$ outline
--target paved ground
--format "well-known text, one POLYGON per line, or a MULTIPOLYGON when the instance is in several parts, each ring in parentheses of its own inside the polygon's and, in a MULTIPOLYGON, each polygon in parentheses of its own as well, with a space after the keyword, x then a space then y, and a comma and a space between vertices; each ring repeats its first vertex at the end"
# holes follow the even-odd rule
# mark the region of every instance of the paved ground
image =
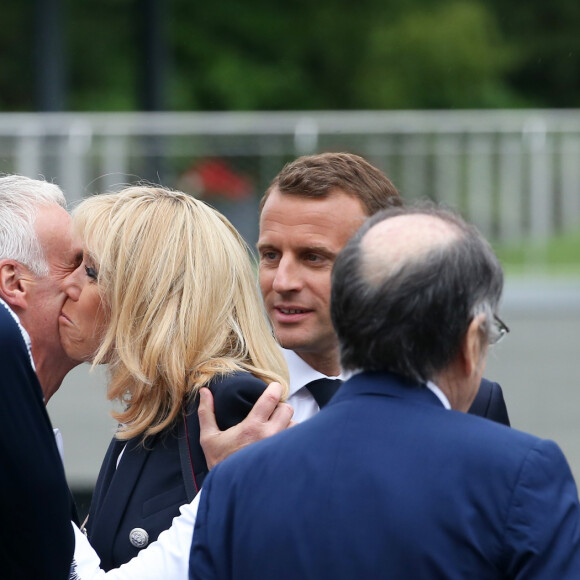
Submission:
MULTIPOLYGON (((501 316, 512 330, 507 338, 490 353, 485 377, 499 382, 503 387, 513 427, 559 442, 566 455, 580 483, 580 280, 554 281, 528 278, 524 280, 508 280, 501 316)), ((116 424, 109 416, 110 403, 106 401, 104 372, 89 373, 87 364, 73 371, 48 406, 54 424, 64 433, 67 474, 72 487, 91 487, 96 479, 99 467, 116 424)))

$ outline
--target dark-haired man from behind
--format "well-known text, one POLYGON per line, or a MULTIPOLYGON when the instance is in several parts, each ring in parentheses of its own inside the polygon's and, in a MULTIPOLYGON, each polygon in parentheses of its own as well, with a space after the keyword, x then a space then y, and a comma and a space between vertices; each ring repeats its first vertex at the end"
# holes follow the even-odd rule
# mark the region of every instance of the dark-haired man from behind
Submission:
POLYGON ((308 421, 239 452, 213 470, 204 483, 191 550, 191 578, 366 578, 519 580, 580 579, 580 509, 576 487, 566 460, 556 444, 467 414, 479 387, 489 345, 495 343, 504 329, 497 316, 503 283, 502 268, 483 236, 454 214, 434 208, 394 208, 380 213, 366 223, 337 258, 332 276, 332 318, 339 339, 342 368, 354 373, 322 411, 308 421))

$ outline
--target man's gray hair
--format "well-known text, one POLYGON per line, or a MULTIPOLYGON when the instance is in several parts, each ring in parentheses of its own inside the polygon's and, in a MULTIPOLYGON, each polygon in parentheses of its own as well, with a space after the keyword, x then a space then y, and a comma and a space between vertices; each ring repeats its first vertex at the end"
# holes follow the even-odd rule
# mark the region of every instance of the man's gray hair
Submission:
POLYGON ((503 287, 503 275, 501 265, 487 242, 477 230, 451 211, 425 204, 385 210, 368 219, 337 258, 332 275, 331 314, 340 342, 341 364, 346 370, 389 371, 419 382, 431 380, 457 357, 471 320, 482 312, 485 316, 484 331, 488 340, 495 338, 493 317, 497 310, 503 287), (371 277, 364 265, 368 248, 361 242, 367 232, 378 223, 399 215, 421 214, 438 218, 448 225, 452 233, 447 243, 437 244, 416 256, 409 255, 393 269, 386 261, 371 277))
POLYGON ((25 265, 37 276, 42 277, 48 275, 49 269, 35 229, 35 224, 38 208, 56 204, 66 209, 66 200, 64 194, 57 185, 40 180, 35 180, 21 175, 6 175, 0 177, 0 259, 13 259, 25 265))

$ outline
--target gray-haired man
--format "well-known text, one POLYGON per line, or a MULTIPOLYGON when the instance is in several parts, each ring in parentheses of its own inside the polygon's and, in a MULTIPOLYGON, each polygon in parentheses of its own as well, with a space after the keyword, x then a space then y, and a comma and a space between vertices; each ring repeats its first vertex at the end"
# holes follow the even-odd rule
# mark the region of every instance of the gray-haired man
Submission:
POLYGON ((3 577, 29 579, 33 578, 68 579, 73 554, 74 538, 70 522, 71 512, 70 498, 61 462, 44 404, 58 388, 65 374, 77 364, 67 358, 60 346, 57 321, 64 298, 60 285, 62 278, 76 266, 70 235, 70 219, 65 209, 65 197, 56 185, 19 176, 0 177, 0 363, 2 367, 0 390, 2 417, 0 432, 0 458, 2 462, 0 477, 0 499, 3 525, 0 534, 0 567, 3 577))

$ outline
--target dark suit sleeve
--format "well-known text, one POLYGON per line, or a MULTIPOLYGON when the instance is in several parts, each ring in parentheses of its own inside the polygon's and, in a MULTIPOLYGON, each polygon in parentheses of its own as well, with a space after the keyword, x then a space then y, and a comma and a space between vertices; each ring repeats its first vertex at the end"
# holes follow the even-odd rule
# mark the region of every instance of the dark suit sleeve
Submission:
POLYGON ((468 413, 486 418, 509 427, 510 425, 508 414, 501 387, 498 383, 492 382, 482 379, 478 392, 468 412, 468 413))
MULTIPOLYGON (((210 537, 207 514, 208 510, 208 503, 211 499, 212 481, 216 471, 220 466, 218 465, 208 477, 200 496, 200 501, 196 517, 189 562, 189 580, 208 580, 219 577, 217 568, 221 563, 214 560, 210 546, 210 537)), ((225 562, 221 562, 222 566, 225 562)))
POLYGON ((507 556, 506 577, 517 579, 524 578, 529 580, 538 579, 576 580, 580 578, 580 512, 577 489, 565 457, 556 444, 550 441, 541 441, 529 451, 522 465, 520 476, 513 495, 506 522, 506 545, 510 547, 507 556))
POLYGON ((63 468, 47 413, 44 407, 40 386, 33 370, 23 338, 15 322, 2 304, 0 304, 0 414, 0 509, 2 516, 0 531, 0 577, 14 580, 40 578, 54 580, 68 578, 73 555, 74 536, 70 520, 70 501, 63 468))

